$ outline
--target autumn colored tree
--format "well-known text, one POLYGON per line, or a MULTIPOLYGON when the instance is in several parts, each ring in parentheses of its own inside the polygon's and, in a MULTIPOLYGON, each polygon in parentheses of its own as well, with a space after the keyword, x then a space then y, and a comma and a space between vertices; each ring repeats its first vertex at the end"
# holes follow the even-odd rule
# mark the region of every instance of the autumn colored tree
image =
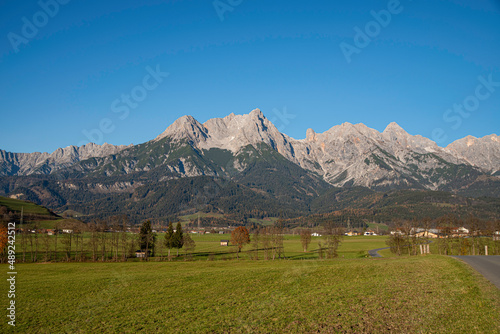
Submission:
MULTIPOLYGON (((0 227, 0 254, 4 255, 5 253, 6 255, 6 248, 8 241, 8 231, 7 227, 2 224, 0 227)), ((3 255, 2 258, 3 260, 3 255)))
POLYGON ((311 241, 311 231, 308 229, 302 229, 300 233, 300 238, 301 242, 304 252, 307 252, 307 249, 311 241))
POLYGON ((249 232, 245 227, 241 226, 235 229, 231 234, 231 244, 238 246, 237 257, 239 260, 239 253, 244 245, 250 243, 250 239, 249 232))

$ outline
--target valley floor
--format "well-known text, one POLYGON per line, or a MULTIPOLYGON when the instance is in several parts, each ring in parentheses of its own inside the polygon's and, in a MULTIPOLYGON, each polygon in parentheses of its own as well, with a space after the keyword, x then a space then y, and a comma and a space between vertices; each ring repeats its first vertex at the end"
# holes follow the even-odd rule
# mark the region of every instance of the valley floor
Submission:
MULTIPOLYGON (((500 331, 500 291, 465 264, 450 257, 433 255, 394 258, 367 259, 253 261, 247 260, 171 262, 17 264, 16 332, 29 333, 115 333, 157 332, 174 333, 373 333, 386 332, 409 333, 496 333, 500 331)), ((0 332, 8 332, 5 316, 0 326, 0 332)), ((1 293, 1 305, 7 305, 7 293, 1 293)), ((0 270, 6 273, 8 269, 6 265, 1 265, 0 270)))

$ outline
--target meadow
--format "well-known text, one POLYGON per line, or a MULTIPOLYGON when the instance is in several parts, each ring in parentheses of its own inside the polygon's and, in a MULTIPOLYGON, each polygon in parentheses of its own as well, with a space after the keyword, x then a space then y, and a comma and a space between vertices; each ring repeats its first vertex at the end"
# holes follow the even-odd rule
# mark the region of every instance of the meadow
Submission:
MULTIPOLYGON (((377 248, 386 247, 386 236, 357 236, 355 237, 344 237, 338 251, 339 258, 350 259, 368 257, 368 250, 377 248)), ((233 246, 226 247, 220 245, 220 239, 230 240, 230 235, 207 234, 205 235, 193 235, 192 238, 196 243, 196 247, 194 257, 200 259, 211 255, 218 259, 235 257, 236 248, 233 246)), ((322 237, 312 237, 309 247, 307 252, 304 252, 301 244, 299 235, 285 235, 283 244, 284 248, 284 253, 287 259, 299 260, 308 259, 318 259, 318 255, 319 243, 324 241, 322 237)), ((263 253, 262 248, 256 253, 251 244, 243 247, 240 257, 247 259, 255 255, 262 259, 263 253)), ((160 240, 163 235, 159 234, 160 240)))
MULTIPOLYGON (((318 260, 314 245, 322 238, 314 238, 307 253, 302 252, 299 236, 286 236, 284 243, 287 260, 261 261, 249 260, 251 253, 244 252, 237 261, 231 248, 219 245, 220 235, 193 235, 197 244, 196 255, 189 262, 180 257, 173 261, 162 261, 134 262, 76 263, 43 263, 17 264, 17 283, 16 288, 17 324, 15 331, 22 333, 134 333, 138 332, 193 333, 362 333, 394 332, 415 333, 494 333, 500 331, 500 291, 466 265, 455 259, 438 255, 395 257, 387 251, 382 251, 387 258, 366 258, 367 249, 385 247, 385 237, 345 237, 339 251, 339 258, 331 260, 318 260)), ((5 320, 0 325, 0 332, 10 331, 5 320)), ((7 304, 7 294, 1 293, 2 306, 7 304)), ((0 265, 0 270, 7 272, 7 265, 0 265)))
MULTIPOLYGON (((65 261, 67 250, 68 234, 60 234, 57 238, 57 244, 54 236, 38 235, 38 248, 36 245, 34 233, 26 236, 16 235, 16 246, 18 263, 23 257, 23 249, 26 253, 25 258, 30 261, 32 249, 38 249, 38 261, 46 261, 46 257, 51 261, 65 261), (22 241, 25 236, 26 241, 22 241)), ((216 260, 236 258, 236 246, 221 246, 220 240, 230 240, 231 234, 190 234, 191 238, 195 241, 196 246, 193 252, 188 255, 190 260, 205 260, 209 257, 216 260)), ((338 249, 338 257, 346 259, 368 257, 368 250, 377 248, 386 247, 386 236, 356 236, 354 237, 344 237, 338 249)), ((299 235, 285 235, 283 240, 284 254, 287 259, 319 259, 319 243, 325 240, 321 237, 312 237, 307 253, 303 251, 299 235)), ((257 258, 262 259, 265 254, 261 244, 256 251, 254 244, 248 244, 243 247, 239 256, 244 259, 257 258)), ((156 246, 155 257, 149 260, 154 261, 162 261, 166 259, 169 250, 163 245, 165 234, 160 232, 156 237, 156 246)), ((92 259, 91 248, 91 235, 88 231, 83 236, 84 253, 87 260, 92 259)), ((107 237, 106 255, 107 259, 112 259, 114 252, 111 246, 111 239, 114 233, 107 233, 103 236, 107 237)), ((134 250, 139 248, 137 234, 127 233, 129 242, 135 243, 131 246, 134 250)), ((179 257, 173 257, 172 261, 184 261, 186 254, 185 249, 179 249, 179 257)), ((76 259, 76 243, 73 235, 72 239, 71 258, 76 259)), ((123 250, 119 245, 118 254, 120 258, 123 250)), ((177 254, 177 249, 172 249, 171 254, 177 254)), ((137 261, 140 259, 129 258, 128 261, 137 261)), ((101 254, 99 249, 98 254, 101 254)))
MULTIPOLYGON (((21 264, 17 266, 17 333, 134 333, 138 332, 193 333, 372 333, 380 332, 429 333, 494 333, 500 331, 500 292, 487 281, 460 262, 452 258, 434 255, 428 256, 372 259, 302 260, 251 261, 247 260, 217 261, 165 262, 21 264)), ((8 331, 5 318, 0 325, 0 332, 8 331)), ((6 293, 1 295, 2 305, 6 305, 6 293)), ((7 272, 6 266, 2 265, 0 269, 7 272)))

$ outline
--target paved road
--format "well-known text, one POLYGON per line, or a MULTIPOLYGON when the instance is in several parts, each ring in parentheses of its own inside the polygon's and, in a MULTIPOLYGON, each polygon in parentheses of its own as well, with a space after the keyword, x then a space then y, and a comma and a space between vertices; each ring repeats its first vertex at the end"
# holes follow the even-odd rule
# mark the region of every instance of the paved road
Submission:
POLYGON ((381 248, 370 250, 368 252, 371 257, 382 257, 378 252, 378 251, 386 249, 388 249, 391 247, 384 247, 386 248, 381 248))
POLYGON ((489 280, 500 289, 500 255, 495 256, 454 256, 452 257, 457 258, 467 263, 477 271, 489 280))

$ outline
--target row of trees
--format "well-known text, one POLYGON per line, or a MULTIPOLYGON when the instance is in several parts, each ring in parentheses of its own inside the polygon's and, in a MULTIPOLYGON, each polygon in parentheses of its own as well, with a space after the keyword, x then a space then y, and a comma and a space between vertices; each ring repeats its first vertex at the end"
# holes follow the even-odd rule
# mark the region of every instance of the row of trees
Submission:
MULTIPOLYGON (((86 224, 76 220, 65 222, 64 230, 57 224, 50 234, 45 231, 35 224, 27 224, 17 229, 21 233, 16 234, 16 253, 19 254, 18 261, 24 262, 53 261, 125 261, 129 258, 136 257, 136 250, 143 250, 145 254, 145 259, 158 253, 157 260, 163 260, 165 247, 168 249, 168 259, 172 248, 177 248, 177 256, 179 256, 179 250, 184 247, 186 251, 185 255, 189 257, 194 250, 195 244, 189 235, 183 233, 180 222, 174 232, 171 222, 164 239, 156 248, 157 233, 153 233, 152 223, 148 221, 143 223, 138 234, 130 233, 120 216, 106 221, 96 221, 86 224)), ((4 225, 0 225, 0 262, 6 262, 6 256, 7 230, 4 225)))
POLYGON ((459 220, 453 215, 447 215, 435 220, 425 218, 421 220, 401 220, 394 223, 393 232, 390 236, 387 243, 393 253, 399 255, 419 255, 420 245, 429 243, 434 241, 438 253, 442 255, 485 255, 487 245, 489 255, 500 255, 500 236, 495 233, 500 230, 500 221, 491 221, 485 222, 480 220, 473 216, 469 216, 464 220, 459 220), (428 232, 434 228, 438 229, 437 238, 430 238, 428 232), (461 233, 456 229, 462 226, 468 228, 468 233, 461 233))
MULTIPOLYGON (((185 251, 184 255, 186 259, 192 258, 196 245, 189 233, 184 233, 181 223, 177 223, 176 229, 170 221, 165 233, 159 234, 155 231, 153 224, 149 221, 144 222, 141 226, 138 234, 130 233, 120 216, 108 221, 97 221, 87 224, 82 223, 76 220, 64 226, 67 233, 63 233, 57 225, 52 235, 43 232, 35 225, 22 229, 21 234, 16 235, 16 243, 18 258, 21 262, 53 261, 125 261, 129 258, 136 257, 138 249, 145 262, 153 256, 158 262, 166 259, 171 260, 173 256, 170 251, 175 248, 177 258, 181 249, 185 251)), ((260 227, 254 226, 251 240, 249 230, 242 226, 238 227, 232 232, 230 243, 236 246, 236 256, 238 259, 243 246, 248 244, 252 245, 248 253, 252 259, 259 259, 272 260, 285 258, 284 245, 285 227, 279 222, 274 226, 260 227)), ((337 258, 337 250, 342 239, 343 231, 339 224, 332 222, 324 224, 323 240, 319 244, 319 258, 337 258)), ((300 232, 303 251, 306 252, 312 239, 310 229, 305 229, 300 232)))
MULTIPOLYGON (((238 227, 232 232, 231 239, 231 243, 237 246, 237 256, 239 259, 239 253, 244 244, 251 244, 250 255, 251 258, 257 260, 262 257, 266 260, 285 259, 284 244, 284 228, 282 223, 278 222, 275 226, 262 227, 254 229, 252 239, 250 242, 249 231, 244 227, 238 227)), ((332 259, 338 257, 337 250, 341 243, 344 234, 344 230, 338 222, 330 221, 324 224, 323 240, 318 243, 319 248, 318 251, 320 259, 332 259)), ((300 233, 300 238, 302 246, 304 252, 306 253, 312 239, 312 234, 310 229, 303 229, 300 233)))
POLYGON ((157 234, 153 232, 152 226, 150 221, 146 221, 141 226, 139 234, 140 246, 142 252, 143 250, 145 255, 144 257, 147 262, 150 255, 154 257, 156 248, 158 248, 159 258, 162 261, 165 247, 168 251, 167 259, 171 260, 171 249, 177 249, 177 258, 179 255, 179 250, 185 246, 186 255, 191 254, 195 247, 195 243, 188 233, 184 233, 180 222, 177 223, 175 231, 172 222, 169 223, 167 230, 164 236, 164 240, 161 241, 156 245, 157 234))

